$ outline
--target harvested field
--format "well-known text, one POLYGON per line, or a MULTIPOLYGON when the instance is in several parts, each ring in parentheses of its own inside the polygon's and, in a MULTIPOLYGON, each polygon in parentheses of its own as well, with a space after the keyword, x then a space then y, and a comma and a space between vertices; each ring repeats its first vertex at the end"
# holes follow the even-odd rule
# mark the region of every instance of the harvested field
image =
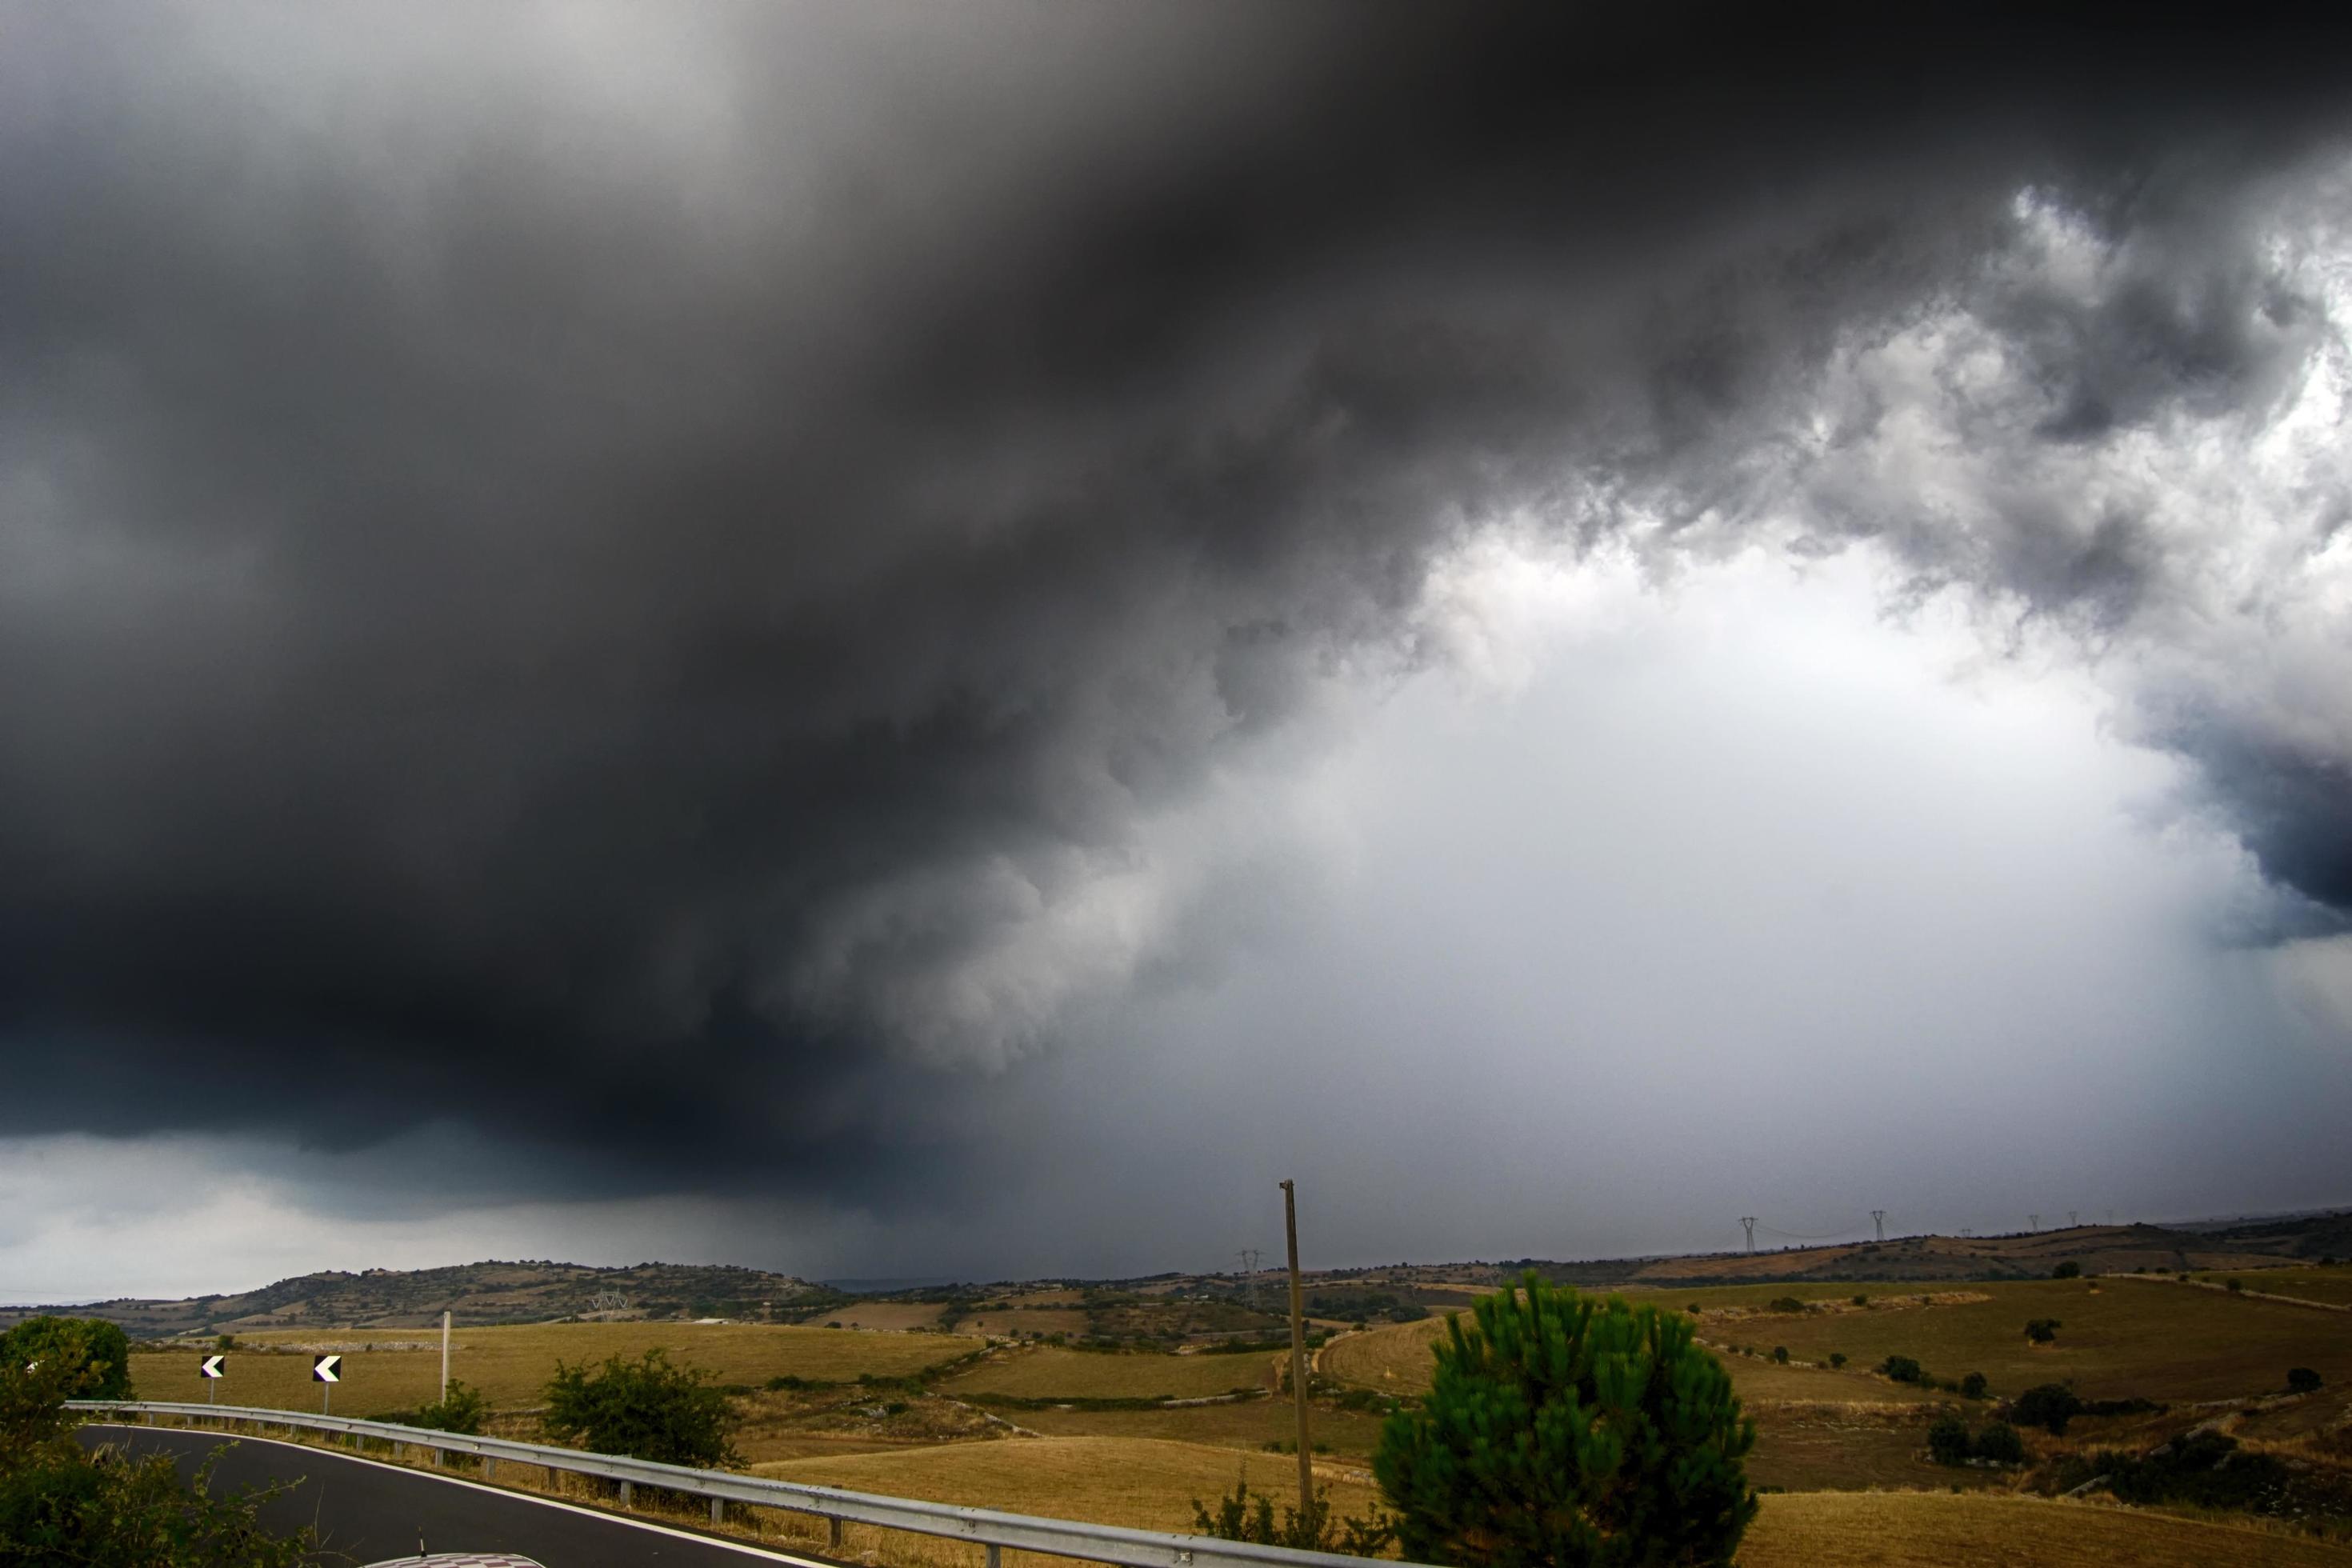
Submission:
POLYGON ((1238 1390, 1272 1387, 1274 1356, 1260 1352, 1176 1355, 1158 1352, 1101 1353, 1041 1346, 1000 1352, 941 1385, 943 1392, 959 1395, 991 1394, 1020 1398, 1065 1399, 1205 1397, 1238 1390))
POLYGON ((1444 1333, 1451 1313, 1408 1323, 1386 1326, 1337 1338, 1319 1352, 1319 1367, 1328 1375, 1339 1381, 1393 1394, 1423 1393, 1429 1385, 1433 1346, 1444 1333))
MULTIPOLYGON (((1023 1426, 1045 1435, 1150 1438, 1231 1447, 1262 1454, 1267 1442, 1290 1442, 1295 1436, 1295 1409, 1286 1397, 1218 1405, 1142 1410, 1024 1409, 1002 1413, 1023 1426)), ((1379 1439, 1382 1417, 1369 1413, 1318 1409, 1312 1414, 1311 1441, 1339 1459, 1367 1463, 1379 1439)))
POLYGON ((819 1321, 828 1326, 837 1322, 844 1329, 899 1331, 933 1329, 939 1325, 944 1309, 938 1303, 880 1301, 860 1301, 826 1312, 819 1321))
MULTIPOLYGON (((1139 1528, 1179 1531, 1192 1528, 1193 1500, 1210 1502, 1245 1472, 1253 1487, 1280 1498, 1286 1485, 1295 1490, 1295 1459, 1270 1454, 1237 1455, 1231 1448, 1141 1438, 1045 1437, 903 1450, 894 1453, 782 1461, 755 1467, 759 1473, 794 1481, 1139 1528)), ((1340 1513, 1365 1513, 1376 1500, 1372 1486, 1358 1468, 1322 1462, 1317 1471, 1340 1513)))
POLYGON ((1939 1492, 1863 1493, 1814 1492, 1767 1496, 1738 1554, 1742 1568, 1940 1568, 1956 1563, 2006 1563, 2053 1568, 2335 1568, 2352 1566, 2352 1546, 2107 1505, 2054 1501, 2019 1496, 1939 1492))
MULTIPOLYGON (((853 1381, 860 1374, 905 1377, 982 1347, 977 1339, 941 1335, 885 1334, 775 1325, 621 1321, 461 1329, 453 1337, 452 1375, 482 1390, 494 1408, 537 1405, 559 1359, 576 1363, 663 1346, 677 1364, 705 1368, 723 1383, 758 1385, 786 1373, 817 1381, 853 1381)), ((355 1416, 415 1406, 438 1397, 440 1360, 437 1345, 409 1330, 390 1333, 288 1331, 241 1337, 241 1342, 280 1349, 232 1351, 215 1395, 221 1403, 264 1407, 316 1410, 321 1389, 310 1379, 310 1344, 344 1350, 343 1381, 332 1393, 334 1412, 355 1416), (369 1342, 432 1345, 425 1349, 366 1351, 369 1342)), ((132 1355, 131 1379, 142 1398, 202 1401, 205 1395, 197 1369, 198 1351, 132 1355)))
MULTIPOLYGON (((2243 1279, 2245 1289, 2338 1306, 2352 1306, 2352 1267, 2338 1266, 2332 1268, 2310 1268, 2242 1272, 2235 1276, 2243 1279)), ((2194 1276, 2200 1282, 2221 1286, 2231 1274, 2217 1272, 2194 1276)))
MULTIPOLYGON (((1839 1350, 1858 1365, 1872 1366, 1896 1353, 1916 1357, 1932 1373, 1950 1379, 1974 1370, 1987 1373, 1995 1394, 2011 1394, 2038 1384, 2070 1380, 2084 1398, 2143 1397, 2175 1402, 2240 1397, 2275 1391, 2288 1365, 2311 1365, 2333 1383, 2352 1376, 2352 1317, 2204 1290, 2150 1284, 2073 1280, 2000 1283, 1981 1287, 1990 1300, 1916 1311, 1880 1311, 1782 1318, 1771 1323, 1770 1343, 1785 1344, 1801 1360, 1820 1360, 1839 1350), (2053 1318, 2062 1324, 2054 1344, 2032 1347, 2021 1332, 2026 1320, 2053 1318)), ((1755 1343, 1754 1331, 1742 1324, 1738 1338, 1755 1343)))
MULTIPOLYGON (((1750 1405, 1748 1412, 1758 1423, 1758 1441, 1746 1464, 1751 1484, 1793 1492, 1829 1489, 1936 1488, 2004 1489, 2011 1483, 2008 1475, 1996 1470, 1937 1465, 1927 1454, 1927 1431, 1938 1412, 1934 1408, 1887 1405, 1750 1405)), ((1971 1412, 1972 1424, 1990 1418, 1984 1412, 1971 1412)))

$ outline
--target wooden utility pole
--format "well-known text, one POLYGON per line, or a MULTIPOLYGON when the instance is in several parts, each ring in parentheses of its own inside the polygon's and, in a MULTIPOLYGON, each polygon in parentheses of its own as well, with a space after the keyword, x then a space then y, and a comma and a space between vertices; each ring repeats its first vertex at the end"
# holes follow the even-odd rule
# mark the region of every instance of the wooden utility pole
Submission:
POLYGON ((446 1405, 448 1394, 451 1323, 451 1310, 445 1310, 441 1328, 441 1381, 440 1400, 446 1405))
POLYGON ((1303 1321, 1303 1297, 1299 1265, 1294 1183, 1286 1178, 1279 1184, 1285 1194, 1286 1222, 1288 1258, 1292 1379, 1296 1411, 1301 1520, 1311 1529, 1314 1510, 1308 1405, 1308 1384, 1303 1321))

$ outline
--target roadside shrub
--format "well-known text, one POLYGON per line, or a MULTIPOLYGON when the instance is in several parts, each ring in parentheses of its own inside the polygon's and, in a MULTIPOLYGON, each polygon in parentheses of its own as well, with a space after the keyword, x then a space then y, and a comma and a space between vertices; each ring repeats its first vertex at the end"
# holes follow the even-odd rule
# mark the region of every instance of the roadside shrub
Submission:
POLYGON ((663 1349, 648 1349, 638 1362, 626 1362, 616 1353, 593 1373, 585 1363, 573 1367, 559 1360, 555 1375, 545 1387, 545 1431, 560 1442, 578 1440, 592 1452, 624 1455, 678 1465, 710 1468, 736 1460, 730 1436, 738 1419, 727 1396, 712 1384, 707 1371, 671 1367, 663 1349))
POLYGON ((1964 1375, 1958 1385, 1958 1392, 1966 1398, 1972 1400, 1980 1400, 1987 1396, 1988 1380, 1985 1374, 1978 1372, 1972 1372, 1964 1375))
POLYGON ((2027 1321, 2024 1331, 2025 1336, 2032 1342, 2039 1344, 2053 1342, 2063 1323, 2056 1319, 2039 1318, 2027 1321))
POLYGON ((1780 1313, 1801 1313, 1807 1310, 1807 1304, 1800 1299, 1786 1296, 1771 1300, 1768 1304, 1769 1310, 1780 1313))
POLYGON ((2018 1464, 2025 1462, 2026 1451, 2021 1436, 2014 1426, 2005 1422, 1996 1421, 1987 1425, 1976 1436, 1973 1446, 1974 1454, 1978 1458, 2001 1464, 2018 1464))
POLYGON ((2010 1419, 2021 1425, 2042 1427, 2054 1436, 2063 1436, 2070 1419, 2084 1412, 2083 1403, 2065 1384, 2046 1384, 2028 1389, 2011 1403, 2007 1414, 2010 1419))
POLYGON ((1832 1352, 1828 1358, 1829 1364, 1832 1369, 1841 1368, 1845 1364, 1848 1359, 1844 1352, 1832 1352))
POLYGON ((1935 1462, 1949 1466, 1959 1465, 1969 1457, 1971 1447, 1969 1433, 1964 1421, 1956 1415, 1946 1415, 1937 1420, 1929 1429, 1927 1439, 1931 1456, 1935 1462))
POLYGON ((129 1341, 121 1327, 103 1320, 43 1315, 25 1320, 0 1336, 0 1366, 21 1372, 33 1363, 61 1376, 62 1399, 129 1399, 134 1397, 129 1373, 129 1341))
POLYGON ((1866 1293, 1858 1293, 1851 1298, 1852 1304, 1858 1308, 1867 1307, 1870 1299, 1866 1293))
POLYGON ((2287 1388, 2291 1393, 2305 1394, 2315 1392, 2323 1386, 2323 1379, 2320 1373, 2314 1369, 2306 1367, 2295 1367, 2289 1370, 2286 1376, 2287 1388))
POLYGON ((481 1420, 487 1409, 485 1397, 479 1390, 460 1380, 453 1379, 444 1398, 415 1412, 412 1424, 419 1427, 472 1436, 480 1435, 481 1420))
POLYGON ((1881 1373, 1894 1382, 1915 1384, 1923 1381, 1926 1375, 1919 1363, 1914 1358, 1898 1354, 1890 1354, 1879 1367, 1881 1373))
POLYGON ((2069 1259, 2060 1263, 2053 1268, 2051 1277, 2054 1279, 2072 1279, 2079 1277, 2081 1273, 2081 1267, 2078 1261, 2069 1259))
POLYGON ((1380 1556, 1398 1537, 1398 1521, 1376 1510, 1369 1521, 1351 1516, 1334 1521, 1327 1492, 1318 1489, 1307 1517, 1302 1518, 1297 1506, 1284 1506, 1282 1521, 1276 1523, 1273 1501, 1265 1493, 1249 1493, 1245 1465, 1232 1494, 1221 1497, 1213 1512, 1195 1499, 1195 1531, 1216 1539, 1370 1557, 1380 1556))
POLYGON ((184 1479, 168 1453, 131 1460, 110 1447, 86 1451, 76 1439, 63 1401, 74 1394, 75 1367, 57 1359, 31 1372, 14 1358, 0 1365, 0 1563, 107 1568, 290 1568, 311 1560, 318 1545, 311 1531, 280 1538, 260 1528, 259 1509, 291 1488, 278 1485, 255 1491, 216 1492, 211 1479, 224 1443, 184 1479))
POLYGON ((1434 1379, 1421 1406, 1392 1413, 1385 1425, 1372 1467, 1384 1495, 1399 1511, 1396 1540, 1406 1560, 1480 1568, 1729 1563, 1758 1506, 1742 1464, 1756 1437, 1720 1362, 1695 1343, 1687 1319, 1613 1297, 1599 1299, 1555 1287, 1530 1270, 1519 1285, 1474 1303, 1474 1330, 1457 1314, 1434 1347, 1434 1379))

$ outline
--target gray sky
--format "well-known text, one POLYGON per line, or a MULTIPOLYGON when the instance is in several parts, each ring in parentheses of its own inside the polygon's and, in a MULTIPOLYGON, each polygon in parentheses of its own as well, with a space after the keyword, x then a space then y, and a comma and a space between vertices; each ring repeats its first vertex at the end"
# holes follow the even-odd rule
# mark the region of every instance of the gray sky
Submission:
POLYGON ((2332 47, 2248 12, 2202 37, 1966 11, 1775 24, 1709 16, 1063 5, 863 10, 670 7, 0 10, 0 1298, 229 1289, 300 1268, 520 1257, 714 1258, 820 1274, 1109 1272, 1213 1265, 1275 1235, 1274 1178, 1300 1178, 1311 1262, 1727 1247, 1744 1212, 1785 1233, 2021 1225, 2025 1215, 2183 1215, 2347 1201, 2329 1134, 2352 1107, 2352 547, 2346 531, 2352 155, 2332 47))

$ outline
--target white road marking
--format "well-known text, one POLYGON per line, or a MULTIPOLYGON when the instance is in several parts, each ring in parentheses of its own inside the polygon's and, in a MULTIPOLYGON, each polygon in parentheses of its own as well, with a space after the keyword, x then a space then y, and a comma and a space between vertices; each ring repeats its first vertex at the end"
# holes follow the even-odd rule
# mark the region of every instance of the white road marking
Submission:
POLYGON ((353 1463, 364 1464, 446 1485, 466 1487, 503 1498, 519 1500, 604 1521, 803 1568, 840 1568, 839 1564, 784 1553, 724 1538, 687 1531, 516 1489, 511 1489, 314 1446, 268 1437, 215 1432, 201 1428, 127 1426, 115 1424, 89 1423, 91 1428, 133 1433, 178 1431, 235 1442, 262 1442, 353 1463))

